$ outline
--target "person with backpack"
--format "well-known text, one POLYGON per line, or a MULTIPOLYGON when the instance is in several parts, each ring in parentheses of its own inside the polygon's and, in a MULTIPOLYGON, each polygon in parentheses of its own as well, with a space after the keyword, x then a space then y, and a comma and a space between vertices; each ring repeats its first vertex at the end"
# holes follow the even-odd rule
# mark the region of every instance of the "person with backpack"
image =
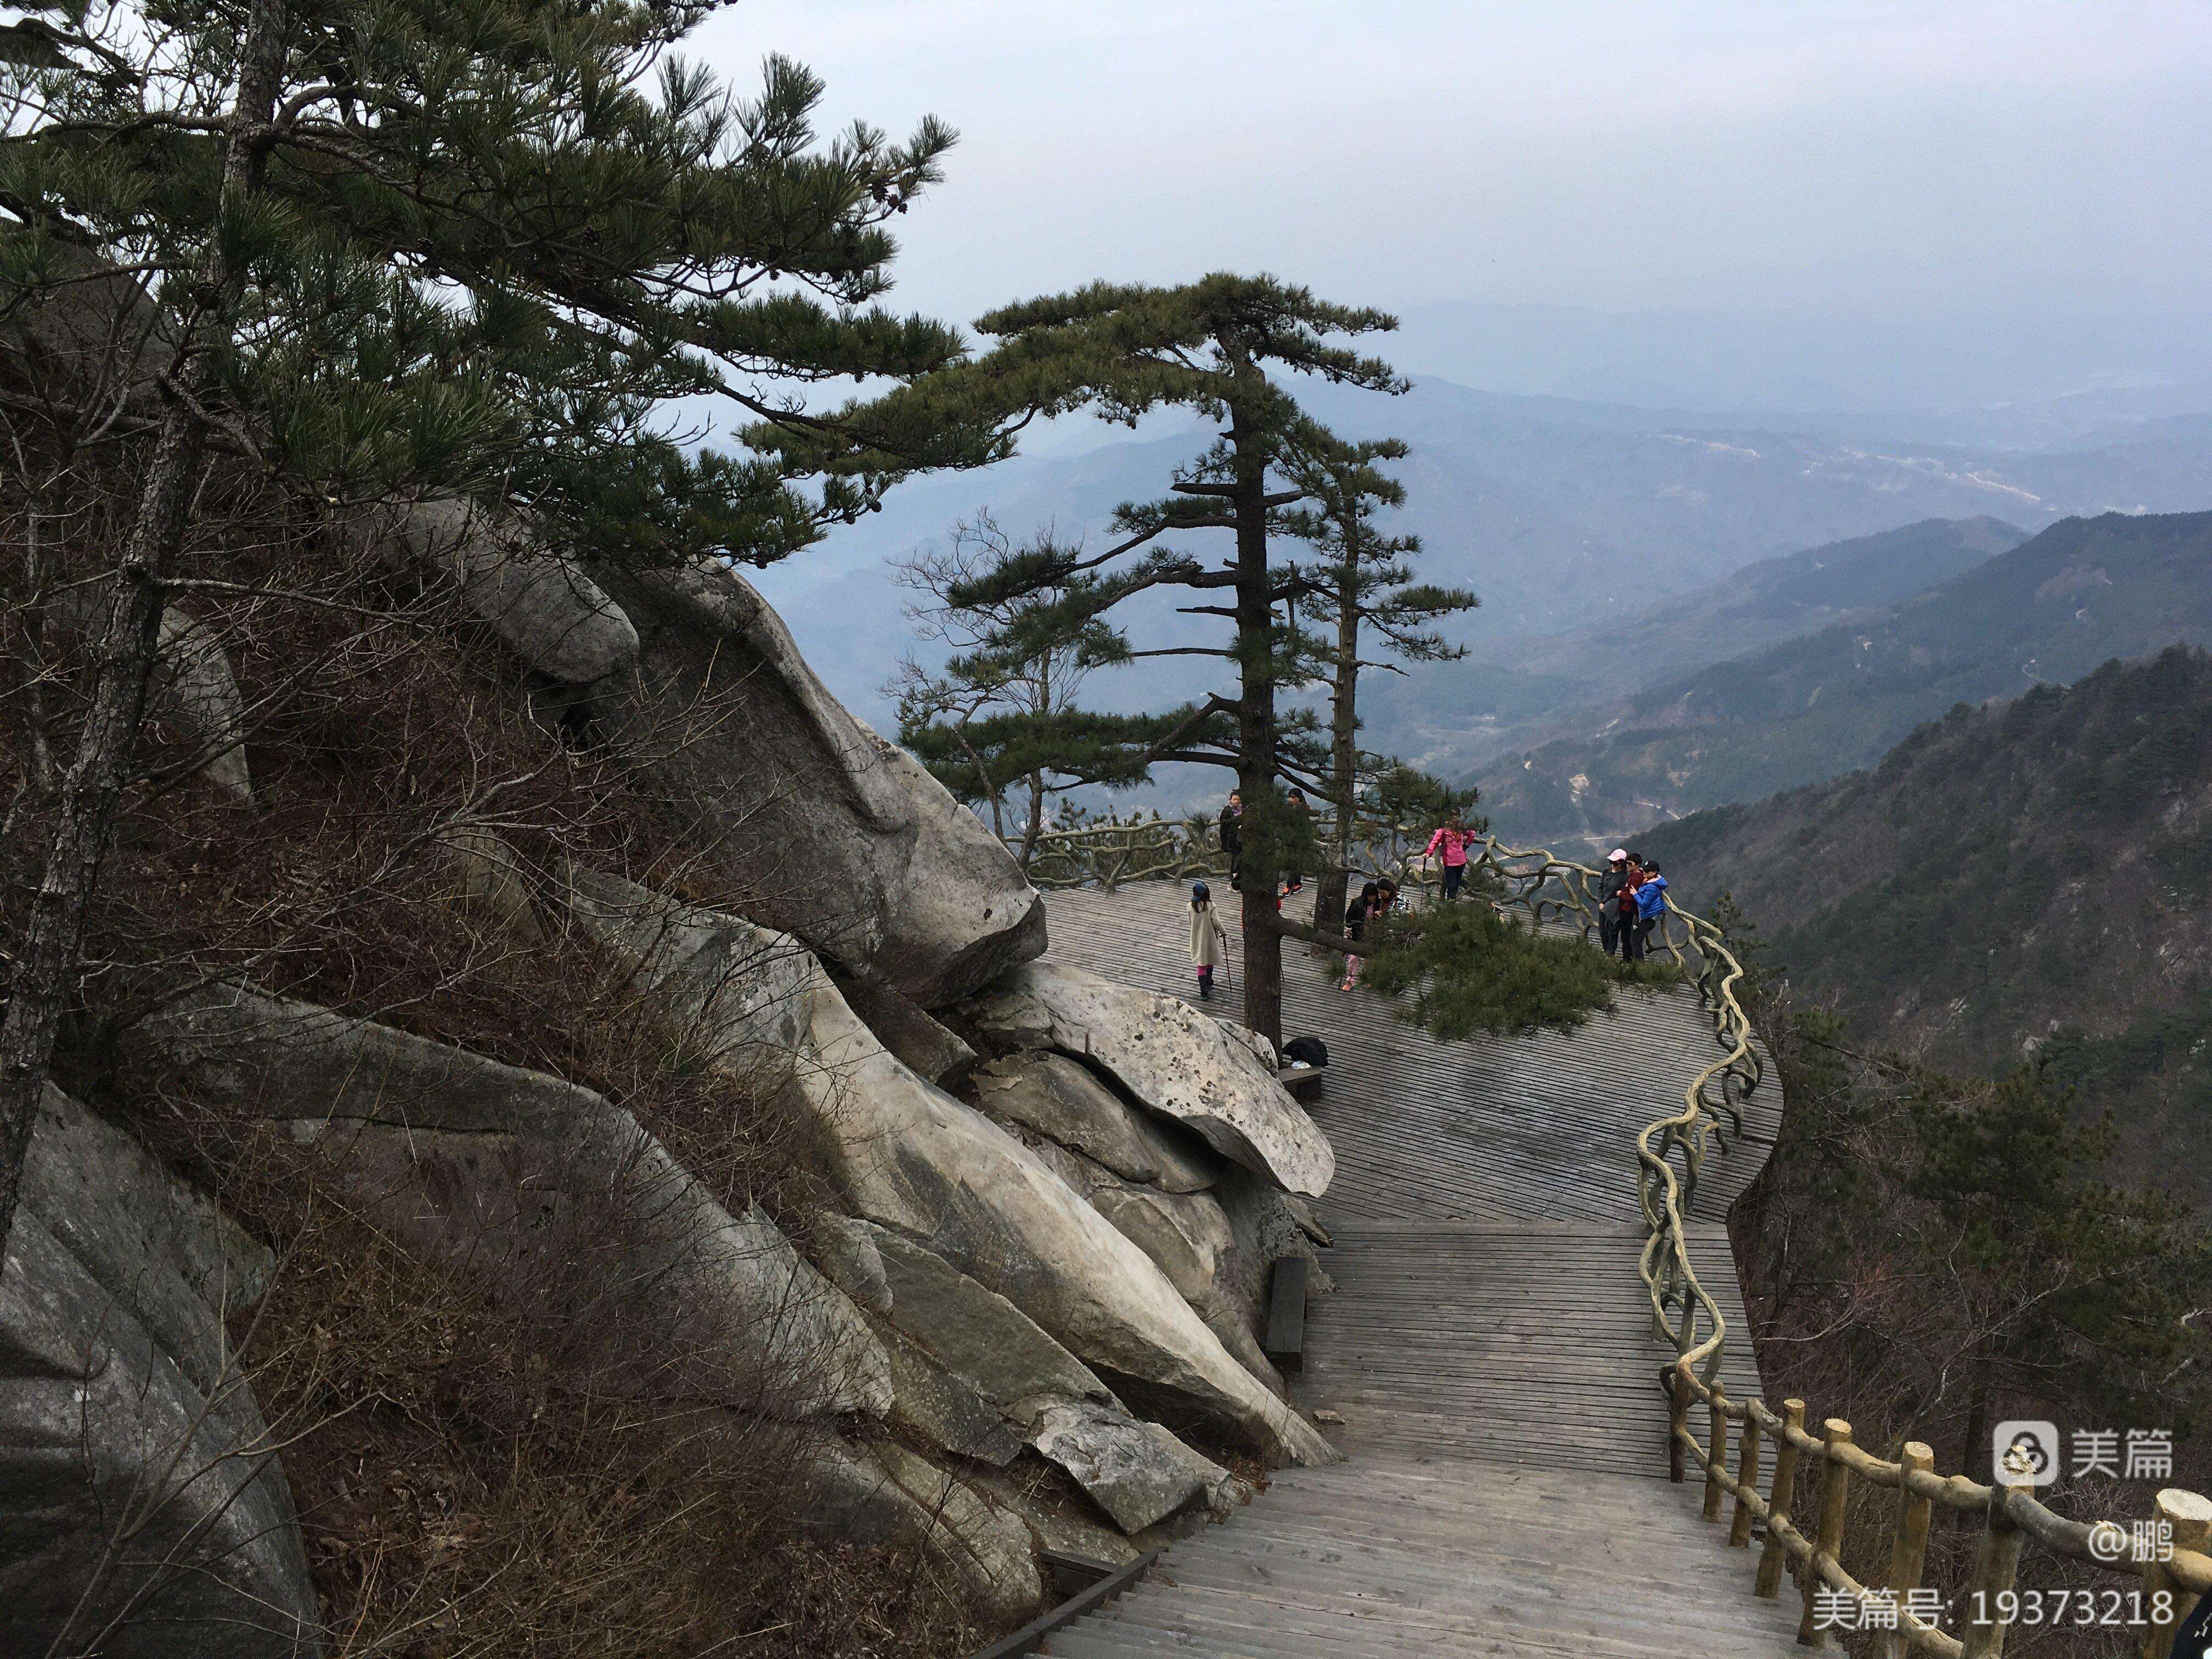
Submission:
POLYGON ((1190 902, 1191 916, 1189 942, 1190 958, 1196 973, 1200 1000, 1210 1000, 1212 994, 1214 973, 1226 964, 1228 943, 1225 931, 1211 902, 1209 885, 1202 880, 1194 883, 1190 902))
POLYGON ((1620 895, 1626 882, 1628 854, 1625 849, 1617 848, 1607 854, 1606 869, 1599 878, 1596 889, 1597 917, 1601 950, 1609 956, 1614 953, 1620 939, 1621 928, 1620 895))
POLYGON ((1656 862, 1644 862, 1641 866, 1642 878, 1635 890, 1637 911, 1636 931, 1637 955, 1639 959, 1648 955, 1648 939, 1659 924, 1666 907, 1665 894, 1668 884, 1656 862))
POLYGON ((1433 831, 1422 856, 1425 862, 1441 854, 1443 876, 1442 897, 1447 901, 1455 898, 1462 884, 1468 861, 1468 848, 1474 837, 1465 825, 1462 813, 1455 811, 1433 831))
MULTIPOLYGON (((1374 881, 1364 882, 1359 893, 1346 908, 1345 914, 1345 933, 1355 942, 1364 940, 1367 921, 1379 893, 1379 884, 1374 881)), ((1339 988, 1350 992, 1356 983, 1362 962, 1360 955, 1353 954, 1347 957, 1346 969, 1339 988)))

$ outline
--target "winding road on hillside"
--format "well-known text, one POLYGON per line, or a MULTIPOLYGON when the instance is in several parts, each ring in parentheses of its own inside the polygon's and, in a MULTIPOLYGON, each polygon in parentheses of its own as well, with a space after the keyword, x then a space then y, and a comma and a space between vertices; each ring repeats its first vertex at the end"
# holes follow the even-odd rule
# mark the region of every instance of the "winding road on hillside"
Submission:
MULTIPOLYGON (((1637 1261, 1644 1234, 1635 1185, 1637 1131, 1680 1109, 1685 1087, 1716 1055, 1711 1028, 1690 987, 1623 990, 1614 1008, 1574 1032, 1443 1042, 1399 1021, 1377 997, 1337 989, 1338 966, 1288 947, 1284 1030, 1323 1038, 1331 1062, 1313 1114, 1336 1145, 1337 1177, 1317 1207, 1334 1241, 1321 1255, 1334 1289, 1312 1302, 1297 1403, 1343 1419, 1326 1429, 1347 1457, 1331 1468, 1282 1470, 1248 1509, 1176 1544, 1139 1585, 1048 1638, 1042 1651, 1067 1659, 1122 1659, 1142 1654, 1408 1659, 1464 1655, 1597 1656, 1601 1659, 1726 1659, 1796 1650, 1796 1599, 1755 1600, 1752 1557, 1699 1516, 1701 1486, 1666 1480, 1666 1413, 1657 1379, 1673 1351, 1653 1334, 1637 1261)), ((1050 894, 1051 957, 1146 988, 1192 995, 1182 888, 1163 881, 1050 894)), ((1731 1328, 1723 1379, 1732 1397, 1759 1395, 1723 1216, 1765 1159, 1782 1106, 1771 1070, 1747 1109, 1747 1136, 1709 1165, 1689 1218, 1692 1257, 1731 1328)), ((1215 1007, 1234 1016, 1241 980, 1235 958, 1215 1007)))

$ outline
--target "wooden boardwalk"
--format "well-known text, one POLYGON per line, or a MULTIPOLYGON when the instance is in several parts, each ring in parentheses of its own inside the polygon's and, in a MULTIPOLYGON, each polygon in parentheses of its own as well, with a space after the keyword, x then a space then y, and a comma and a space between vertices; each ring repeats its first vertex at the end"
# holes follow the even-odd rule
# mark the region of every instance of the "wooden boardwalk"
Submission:
MULTIPOLYGON (((1635 1133, 1680 1108, 1686 1084, 1718 1050, 1692 990, 1631 991, 1576 1033, 1443 1043, 1397 1020, 1379 998, 1336 989, 1340 969, 1291 945, 1285 957, 1285 1033, 1321 1036, 1332 1061, 1313 1114, 1337 1147, 1338 1177, 1317 1207, 1335 1238, 1322 1261, 1336 1288, 1311 1306, 1299 1404, 1342 1416, 1328 1431, 1348 1459, 1333 1468, 1281 1471, 1248 1510, 1175 1547, 1147 1583, 1049 1639, 1045 1651, 1073 1659, 1116 1659, 1139 1653, 1394 1659, 1479 1653, 1704 1659, 1792 1651, 1796 1607, 1752 1597, 1752 1559, 1698 1515, 1701 1487, 1666 1482, 1666 1413, 1657 1379, 1672 1351, 1654 1335, 1636 1263, 1643 1237, 1635 1188, 1635 1133)), ((1186 889, 1147 883, 1050 894, 1051 956, 1146 988, 1194 995, 1184 949, 1186 889)), ((1748 1109, 1747 1134, 1709 1167, 1692 1212, 1692 1259, 1732 1329, 1724 1379, 1731 1395, 1759 1394, 1723 1217, 1762 1164, 1780 1119, 1779 1090, 1770 1077, 1748 1109)), ((1234 955, 1217 1011, 1236 1017, 1242 981, 1234 955)))

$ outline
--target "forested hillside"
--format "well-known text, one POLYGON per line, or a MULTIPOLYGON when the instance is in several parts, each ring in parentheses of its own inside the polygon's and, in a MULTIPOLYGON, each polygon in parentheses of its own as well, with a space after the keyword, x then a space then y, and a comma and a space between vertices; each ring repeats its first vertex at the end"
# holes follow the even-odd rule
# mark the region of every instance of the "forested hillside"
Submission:
POLYGON ((2146 1177, 2169 1167, 2199 1190, 2212 1132, 2200 1107, 2209 1090, 2203 1039, 2212 1033, 2212 945, 2201 925, 2202 895, 2212 879, 2212 656, 2176 647, 2143 662, 2107 664, 2068 690, 2041 687, 1997 708, 1960 708, 1914 732, 1875 769, 1760 802, 1699 813, 1638 837, 1692 908, 1729 890, 1775 949, 1799 995, 1834 999, 1856 1033, 1954 1069, 1994 1073, 2031 1056, 2119 1119, 2123 1161, 2146 1177))
POLYGON ((1557 740, 1529 753, 1502 758, 1475 775, 1492 820, 1509 838, 1612 839, 1637 827, 1725 803, 1755 800, 1872 763, 1916 726, 1954 704, 2006 696, 2033 686, 2069 684, 2109 659, 2142 656, 2171 643, 2212 641, 2212 514, 2069 519, 2014 549, 1869 618, 1843 623, 1587 712, 1581 722, 1592 737, 1557 740))

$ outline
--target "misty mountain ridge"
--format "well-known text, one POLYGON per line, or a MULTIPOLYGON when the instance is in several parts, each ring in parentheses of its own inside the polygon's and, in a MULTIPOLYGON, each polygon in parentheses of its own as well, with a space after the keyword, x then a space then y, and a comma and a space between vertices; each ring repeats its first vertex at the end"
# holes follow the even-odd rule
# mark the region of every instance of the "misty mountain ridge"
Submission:
POLYGON ((1381 677, 1365 696, 1370 721, 1399 733, 1400 750, 1432 769, 1453 773, 1502 752, 1589 733, 1593 704, 1666 683, 1714 662, 1750 656, 1778 642, 1888 606, 2025 541, 2028 532, 1992 517, 1959 520, 1935 520, 1754 562, 1727 577, 1626 617, 1601 617, 1593 627, 1559 635, 1486 641, 1479 653, 1449 673, 1425 672, 1418 681, 1381 677))
MULTIPOLYGON (((1474 587, 1485 604, 1455 630, 1485 654, 1500 641, 1594 627, 1723 579, 1757 561, 1930 519, 1994 516, 2034 530, 2070 513, 2194 507, 2212 501, 2212 427, 2175 422, 2087 450, 1976 448, 1884 439, 1877 417, 1832 416, 1826 434, 1771 430, 1741 412, 1715 414, 1483 392, 1427 378, 1400 399, 1302 387, 1314 412, 1349 436, 1403 435, 1414 448, 1401 471, 1410 498, 1399 525, 1425 537, 1425 578, 1474 587)), ((895 490, 881 512, 761 578, 836 694, 879 726, 891 724, 879 687, 897 656, 915 645, 884 563, 944 536, 954 522, 988 507, 1016 535, 1048 524, 1064 537, 1097 537, 1118 502, 1158 495, 1176 465, 1198 454, 1210 436, 1195 425, 1018 458, 982 472, 924 477, 895 490)), ((1093 685, 1100 707, 1124 710, 1158 707, 1208 688, 1207 671, 1188 664, 1151 663, 1139 673, 1102 676, 1093 685)), ((1137 630, 1165 643, 1193 643, 1206 630, 1162 605, 1130 612, 1137 630)), ((1415 732, 1377 716, 1364 739, 1376 748, 1419 749, 1415 732)), ((1419 669, 1405 688, 1421 699, 1472 665, 1419 669)), ((1444 747, 1429 756, 1431 764, 1472 764, 1477 756, 1444 747)))
POLYGON ((1765 411, 1760 422, 1794 430, 1826 430, 1834 411, 1880 411, 1888 432, 1933 441, 2020 444, 2076 441, 2093 422, 2196 411, 2212 401, 2212 357, 2199 316, 2064 313, 2033 319, 1835 312, 1817 315, 1759 310, 1605 311, 1574 306, 1444 301, 1409 307, 1392 344, 1399 361, 1446 379, 1512 393, 1642 404, 1765 411))
POLYGON ((2080 678, 2108 659, 2142 656, 2172 643, 2212 641, 2212 513, 2069 520, 1874 617, 1832 627, 1585 712, 1577 720, 1590 736, 1567 738, 1494 762, 1474 775, 1488 812, 1507 838, 1603 842, 1656 822, 1821 781, 1870 763, 1917 725, 1957 702, 1975 703, 2080 678))

